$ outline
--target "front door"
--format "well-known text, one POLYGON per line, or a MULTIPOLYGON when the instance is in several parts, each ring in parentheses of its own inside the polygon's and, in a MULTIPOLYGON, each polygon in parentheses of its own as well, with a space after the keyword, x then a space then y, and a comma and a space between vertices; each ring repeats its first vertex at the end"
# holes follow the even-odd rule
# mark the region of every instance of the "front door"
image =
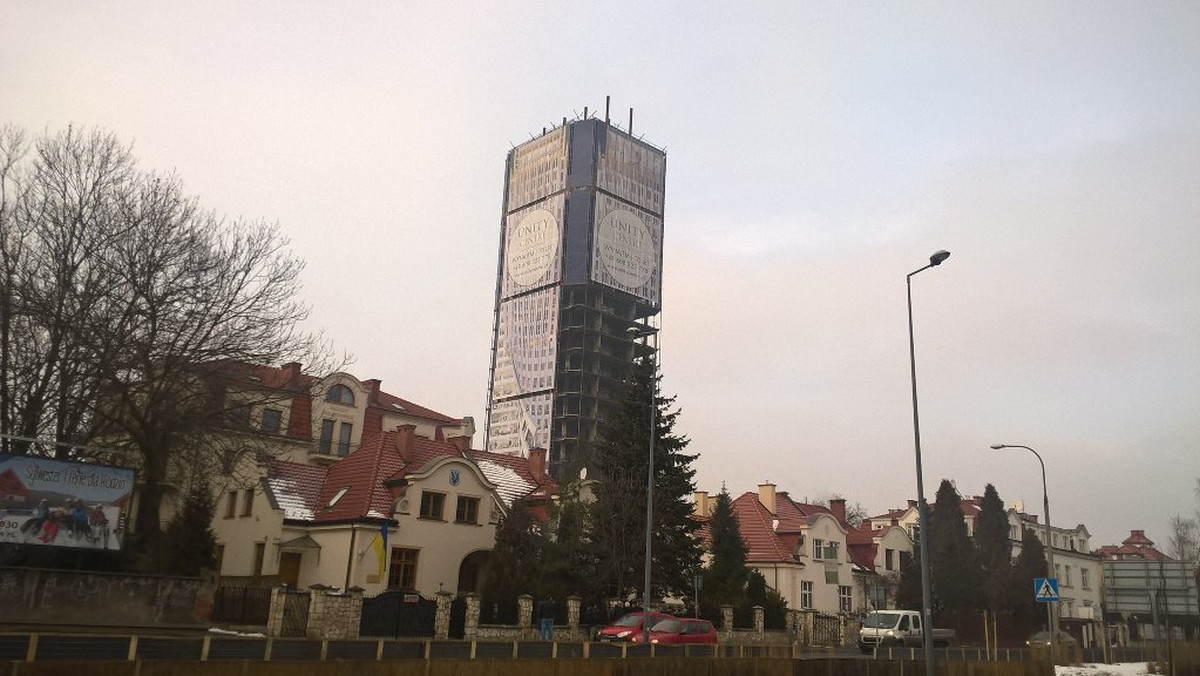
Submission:
POLYGON ((293 588, 297 588, 298 584, 301 560, 302 554, 297 552, 282 552, 279 567, 279 577, 281 583, 293 588))

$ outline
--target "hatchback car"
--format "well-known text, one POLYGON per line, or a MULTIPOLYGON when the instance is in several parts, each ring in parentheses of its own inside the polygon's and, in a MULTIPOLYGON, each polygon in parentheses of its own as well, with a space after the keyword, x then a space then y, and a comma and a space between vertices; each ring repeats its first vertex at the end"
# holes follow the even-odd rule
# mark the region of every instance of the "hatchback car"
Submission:
MULTIPOLYGON (((637 611, 624 614, 613 623, 599 630, 595 639, 602 642, 625 641, 632 641, 636 635, 639 639, 643 631, 643 612, 637 611)), ((651 626, 672 616, 661 613, 652 612, 649 614, 651 626)))
MULTIPOLYGON (((1032 635, 1026 642, 1027 647, 1034 648, 1048 648, 1050 644, 1050 631, 1041 631, 1032 635)), ((1067 632, 1059 631, 1056 635, 1056 643, 1060 646, 1075 647, 1077 643, 1076 639, 1067 632)))
MULTIPOLYGON (((662 619, 651 627, 649 636, 651 644, 714 644, 718 643, 716 630, 710 621, 701 619, 671 618, 662 619)), ((633 643, 640 643, 643 637, 639 634, 632 638, 633 643)))

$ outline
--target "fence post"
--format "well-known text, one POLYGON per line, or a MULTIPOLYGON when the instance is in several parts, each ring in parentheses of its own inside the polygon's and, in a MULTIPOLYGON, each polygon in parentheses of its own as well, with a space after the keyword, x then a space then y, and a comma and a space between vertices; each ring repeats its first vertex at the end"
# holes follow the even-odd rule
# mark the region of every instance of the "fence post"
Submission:
POLYGON ((764 637, 765 631, 765 617, 764 608, 761 606, 757 605, 753 607, 753 621, 755 634, 757 639, 761 641, 764 637))
POLYGON ((567 613, 568 635, 571 640, 582 640, 586 637, 582 636, 580 628, 580 619, 581 597, 573 595, 567 598, 567 613))
POLYGON ((445 590, 439 590, 436 595, 435 638, 439 640, 448 640, 449 632, 451 603, 454 595, 453 593, 445 590))
POLYGON ((519 635, 521 639, 528 639, 536 635, 532 626, 533 604, 533 597, 527 594, 518 595, 518 621, 519 635))
POLYGON ((480 595, 476 592, 470 592, 465 595, 466 605, 466 611, 464 633, 464 639, 474 641, 478 635, 478 629, 480 614, 480 595))
POLYGON ((733 635, 733 609, 731 605, 725 604, 720 606, 721 624, 721 632, 726 635, 727 638, 733 635))
POLYGON ((287 586, 276 586, 271 589, 270 603, 268 616, 267 631, 267 636, 280 636, 282 632, 283 621, 285 612, 287 590, 287 586))

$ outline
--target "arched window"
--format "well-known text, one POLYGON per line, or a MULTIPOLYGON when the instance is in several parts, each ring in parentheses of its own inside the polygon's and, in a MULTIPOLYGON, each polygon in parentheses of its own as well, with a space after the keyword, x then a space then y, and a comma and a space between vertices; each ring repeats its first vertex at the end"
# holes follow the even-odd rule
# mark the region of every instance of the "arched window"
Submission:
POLYGON ((354 405, 354 394, 346 385, 338 384, 330 388, 327 392, 325 399, 328 402, 350 405, 354 405))

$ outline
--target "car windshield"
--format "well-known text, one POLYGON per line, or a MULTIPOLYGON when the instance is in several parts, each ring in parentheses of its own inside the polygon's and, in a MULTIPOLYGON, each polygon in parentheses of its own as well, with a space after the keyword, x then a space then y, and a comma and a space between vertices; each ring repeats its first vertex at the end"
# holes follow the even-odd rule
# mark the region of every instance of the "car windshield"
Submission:
POLYGON ((675 619, 663 619, 652 626, 650 631, 664 633, 677 633, 681 623, 675 619))
POLYGON ((867 615, 862 624, 863 628, 881 629, 895 627, 899 615, 895 613, 890 613, 872 612, 867 615))
POLYGON ((621 627, 636 627, 641 621, 641 613, 630 613, 625 615, 624 615, 614 622, 612 626, 621 627))

